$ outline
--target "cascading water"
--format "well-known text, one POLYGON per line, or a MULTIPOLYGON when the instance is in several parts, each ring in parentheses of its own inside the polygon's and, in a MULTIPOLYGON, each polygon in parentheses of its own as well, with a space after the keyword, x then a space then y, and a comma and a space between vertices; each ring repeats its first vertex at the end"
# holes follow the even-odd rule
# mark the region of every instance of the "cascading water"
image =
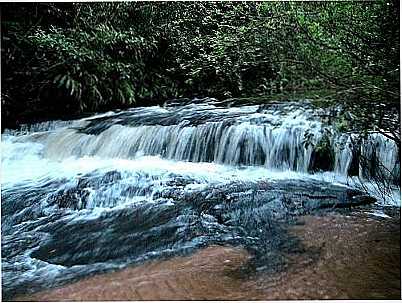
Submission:
POLYGON ((239 108, 218 108, 208 105, 190 105, 179 109, 172 108, 164 109, 157 107, 122 113, 105 117, 97 118, 84 122, 81 126, 66 128, 37 139, 45 145, 44 153, 47 158, 60 160, 70 157, 96 156, 104 158, 117 158, 132 159, 142 155, 159 155, 163 158, 195 162, 210 162, 234 165, 262 165, 269 168, 287 169, 306 172, 313 148, 302 148, 303 137, 306 130, 315 131, 317 138, 320 130, 320 123, 315 121, 309 121, 302 109, 294 109, 295 105, 284 109, 280 107, 276 110, 269 110, 258 112, 258 106, 251 106, 239 108), (290 114, 284 114, 282 110, 290 110, 290 114))
MULTIPOLYGON (((267 255, 274 264, 281 258, 274 253, 283 241, 288 241, 282 230, 282 224, 293 217, 321 209, 371 203, 375 201, 356 184, 352 189, 348 176, 356 156, 349 144, 353 138, 349 135, 334 132, 328 140, 333 156, 331 171, 323 172, 318 162, 317 148, 328 135, 328 125, 320 118, 324 113, 307 102, 288 102, 259 105, 227 107, 211 99, 201 104, 142 108, 108 113, 74 121, 47 123, 26 127, 19 131, 6 131, 2 137, 2 248, 3 296, 10 298, 16 294, 48 287, 97 272, 120 268, 150 258, 188 252, 211 243, 242 245, 255 253, 257 262, 266 262, 267 255)), ((361 154, 368 158, 377 157, 388 175, 397 175, 399 162, 396 145, 381 135, 373 134, 361 147, 361 154), (366 143, 374 140, 374 145, 366 143)), ((370 172, 361 166, 359 175, 370 180, 370 172)), ((398 201, 386 200, 380 203, 399 203, 398 201)))

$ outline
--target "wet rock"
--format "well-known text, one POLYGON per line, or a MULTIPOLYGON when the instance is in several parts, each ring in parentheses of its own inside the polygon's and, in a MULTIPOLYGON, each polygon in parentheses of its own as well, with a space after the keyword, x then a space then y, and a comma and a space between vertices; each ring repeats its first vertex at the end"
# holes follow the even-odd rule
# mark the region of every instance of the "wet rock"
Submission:
POLYGON ((187 98, 177 98, 175 99, 170 99, 165 101, 164 105, 165 107, 170 106, 182 106, 190 103, 191 101, 191 99, 187 98))
MULTIPOLYGON (((366 195, 357 195, 352 197, 353 203, 350 203, 354 206, 365 205, 372 204, 376 202, 376 199, 370 196, 366 195)), ((340 208, 341 207, 346 207, 349 205, 346 203, 342 204, 338 204, 340 208)))
POLYGON ((89 187, 94 189, 98 189, 100 187, 118 181, 122 179, 122 176, 120 172, 116 171, 110 171, 106 173, 102 174, 103 173, 99 173, 95 172, 90 173, 83 176, 78 179, 78 183, 77 188, 82 189, 89 187))
POLYGON ((308 171, 313 173, 319 171, 333 171, 335 164, 335 154, 331 143, 327 136, 323 136, 316 146, 314 146, 310 161, 309 167, 308 171))
MULTIPOLYGON (((19 209, 7 206, 9 229, 3 229, 3 257, 6 262, 12 262, 16 258, 29 258, 47 266, 63 265, 52 278, 53 283, 62 283, 78 277, 150 259, 188 253, 198 248, 214 244, 240 245, 255 255, 254 265, 260 267, 270 263, 268 270, 279 269, 283 261, 280 252, 283 243, 291 243, 283 227, 299 216, 342 207, 350 207, 373 202, 372 198, 359 191, 316 180, 234 181, 196 186, 198 181, 184 175, 180 176, 173 174, 157 177, 151 174, 136 174, 129 183, 124 177, 129 173, 111 171, 102 173, 98 171, 80 177, 76 180, 48 187, 46 203, 34 204, 45 216, 41 219, 27 221, 33 217, 27 213, 25 217, 19 209), (144 200, 128 204, 123 208, 117 206, 127 202, 126 198, 135 197, 142 185, 145 190, 144 200), (30 237, 41 232, 48 236, 32 242, 30 237), (16 232, 16 224, 25 221, 23 233, 16 232), (108 207, 107 211, 96 212, 94 206, 108 207), (158 191, 148 191, 157 183, 158 191), (94 191, 90 198, 87 194, 91 187, 94 191), (33 249, 29 255, 25 257, 26 249, 33 249)), ((10 270, 5 278, 15 274, 20 275, 18 280, 7 280, 6 295, 12 294, 23 286, 32 289, 40 289, 50 285, 45 276, 31 266, 27 269, 15 267, 14 271, 10 270), (20 271, 31 273, 23 276, 20 271)), ((22 196, 17 187, 13 193, 14 197, 22 196)), ((7 197, 3 203, 12 203, 7 197)))
POLYGON ((165 107, 170 107, 183 106, 191 104, 217 104, 218 102, 218 100, 214 98, 205 97, 200 99, 198 98, 191 99, 187 98, 182 98, 172 99, 165 101, 164 106, 165 107))
POLYGON ((47 200, 50 206, 51 205, 56 205, 61 208, 70 208, 76 210, 85 208, 86 204, 86 197, 88 196, 79 191, 73 188, 74 189, 61 190, 50 196, 47 200))

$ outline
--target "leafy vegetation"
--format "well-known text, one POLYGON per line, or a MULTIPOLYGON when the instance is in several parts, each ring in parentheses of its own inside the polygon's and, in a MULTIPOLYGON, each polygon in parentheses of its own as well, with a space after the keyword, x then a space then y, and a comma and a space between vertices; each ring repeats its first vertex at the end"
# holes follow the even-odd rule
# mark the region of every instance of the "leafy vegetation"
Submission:
POLYGON ((208 96, 217 98, 254 97, 261 96, 271 98, 276 95, 290 97, 317 92, 314 98, 322 104, 335 102, 344 104, 342 123, 358 130, 378 129, 400 144, 399 84, 399 0, 379 0, 367 2, 131 2, 97 3, 11 3, 2 5, 2 103, 3 127, 13 127, 20 123, 37 119, 68 118, 83 113, 132 106, 157 104, 171 98, 208 96))

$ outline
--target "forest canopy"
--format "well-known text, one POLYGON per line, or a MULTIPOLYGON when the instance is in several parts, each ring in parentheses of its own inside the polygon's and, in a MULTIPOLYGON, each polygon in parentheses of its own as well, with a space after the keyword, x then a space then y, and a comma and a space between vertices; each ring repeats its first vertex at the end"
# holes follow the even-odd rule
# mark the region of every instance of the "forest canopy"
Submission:
POLYGON ((2 127, 14 127, 21 123, 35 120, 72 117, 83 113, 135 106, 154 105, 173 98, 214 97, 219 99, 244 97, 285 98, 314 98, 323 102, 338 102, 356 117, 350 122, 359 127, 382 130, 395 141, 400 142, 399 87, 399 0, 380 0, 363 2, 144 2, 80 3, 14 3, 2 4, 2 127), (390 110, 398 112, 398 121, 386 115, 390 110))

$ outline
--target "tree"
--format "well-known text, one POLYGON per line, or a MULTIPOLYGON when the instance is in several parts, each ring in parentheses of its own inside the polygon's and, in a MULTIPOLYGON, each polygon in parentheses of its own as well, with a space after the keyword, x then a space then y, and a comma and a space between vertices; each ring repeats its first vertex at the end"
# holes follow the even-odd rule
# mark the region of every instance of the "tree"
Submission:
POLYGON ((284 95, 291 96, 297 93, 316 97, 320 100, 343 105, 343 118, 350 130, 363 132, 376 129, 400 144, 399 73, 399 21, 399 2, 395 0, 379 0, 370 2, 143 2, 42 4, 36 3, 2 5, 2 84, 3 127, 37 119, 67 118, 87 111, 91 112, 138 105, 158 104, 169 98, 210 96, 218 98, 284 95))

